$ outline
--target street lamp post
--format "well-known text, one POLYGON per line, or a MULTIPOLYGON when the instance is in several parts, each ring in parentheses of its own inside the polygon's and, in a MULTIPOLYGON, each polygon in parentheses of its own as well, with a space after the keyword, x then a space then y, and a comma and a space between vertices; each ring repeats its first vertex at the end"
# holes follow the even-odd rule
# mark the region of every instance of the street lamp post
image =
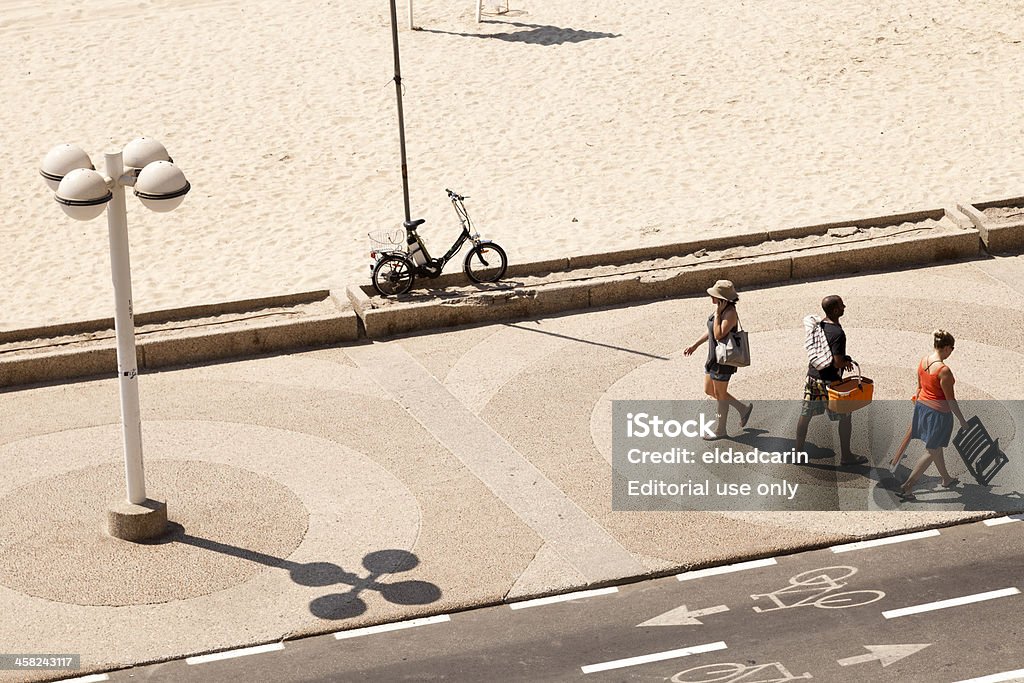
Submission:
POLYGON ((69 217, 84 221, 95 219, 106 209, 113 285, 115 298, 115 326, 124 458, 127 495, 126 500, 115 501, 108 513, 108 532, 115 537, 137 541, 162 535, 167 525, 166 502, 147 499, 143 464, 137 364, 135 342, 125 190, 126 186, 134 187, 134 193, 146 207, 157 212, 171 211, 181 203, 191 187, 184 175, 173 163, 162 144, 147 138, 137 138, 120 151, 105 154, 105 176, 97 172, 86 153, 77 146, 65 144, 53 148, 43 160, 40 172, 51 189, 55 190, 54 198, 69 217))

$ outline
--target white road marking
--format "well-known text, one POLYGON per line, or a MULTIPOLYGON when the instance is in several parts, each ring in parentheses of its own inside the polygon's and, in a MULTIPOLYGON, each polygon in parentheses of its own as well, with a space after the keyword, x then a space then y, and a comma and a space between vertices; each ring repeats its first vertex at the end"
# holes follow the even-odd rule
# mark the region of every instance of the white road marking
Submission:
POLYGON ((930 537, 939 536, 941 532, 936 529, 929 530, 875 539, 835 546, 830 548, 833 553, 841 553, 885 545, 898 543, 930 537))
POLYGON ((250 647, 193 657, 186 658, 186 664, 191 665, 195 665, 227 659, 258 654, 275 651, 279 651, 284 649, 284 643, 279 642, 265 645, 250 647))
POLYGON ((601 595, 617 593, 618 587, 608 587, 605 588, 589 590, 566 594, 558 595, 518 602, 510 603, 509 607, 514 610, 586 598, 601 595))
POLYGON ((1022 521, 1022 516, 1018 515, 1013 515, 996 518, 983 520, 983 523, 988 526, 993 526, 1022 521))
POLYGON ((53 683, 101 683, 109 680, 109 676, 106 674, 95 674, 69 679, 61 679, 53 683))
POLYGON ((837 660, 839 666, 849 666, 876 661, 880 662, 883 668, 914 654, 930 646, 932 644, 893 644, 891 645, 864 645, 865 649, 869 650, 869 654, 859 655, 837 660))
POLYGON ((883 612, 883 616, 887 619, 957 606, 995 599, 1019 594, 1020 590, 1015 588, 1004 589, 940 601, 883 612))
POLYGON ((955 683, 999 683, 1018 680, 1024 680, 1024 669, 993 674, 977 678, 966 679, 955 683))
POLYGON ((709 576, 740 571, 762 567, 776 565, 778 561, 774 558, 768 558, 757 560, 710 568, 688 572, 676 575, 676 578, 680 581, 692 580, 709 576))
POLYGON ((334 637, 339 640, 411 628, 431 624, 449 622, 451 618, 447 615, 438 615, 399 622, 384 624, 334 633, 334 637))
POLYGON ((668 651, 591 665, 582 666, 581 670, 585 674, 604 671, 671 659, 720 650, 727 649, 727 644, 722 641, 668 651))
POLYGON ((686 604, 671 610, 637 625, 637 627, 660 626, 703 625, 698 618, 730 610, 726 605, 720 605, 692 611, 688 610, 686 604))

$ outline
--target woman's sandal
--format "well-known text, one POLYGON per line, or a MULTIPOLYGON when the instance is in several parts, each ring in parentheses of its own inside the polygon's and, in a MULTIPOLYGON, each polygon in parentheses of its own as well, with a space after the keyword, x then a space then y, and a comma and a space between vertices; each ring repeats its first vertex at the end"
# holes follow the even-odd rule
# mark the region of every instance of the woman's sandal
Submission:
POLYGON ((917 500, 916 496, 911 492, 907 492, 899 491, 895 494, 901 501, 906 502, 912 502, 917 500))
POLYGON ((946 489, 953 489, 962 484, 958 478, 954 477, 948 484, 941 484, 942 487, 946 489))

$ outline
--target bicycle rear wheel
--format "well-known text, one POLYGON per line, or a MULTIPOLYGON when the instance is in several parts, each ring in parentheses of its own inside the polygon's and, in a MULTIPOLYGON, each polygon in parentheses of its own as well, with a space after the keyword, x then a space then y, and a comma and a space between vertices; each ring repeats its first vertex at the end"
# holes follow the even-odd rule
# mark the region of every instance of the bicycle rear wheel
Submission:
POLYGON ((384 257, 376 264, 372 276, 373 285, 376 291, 383 296, 398 295, 408 292, 412 287, 414 279, 413 264, 406 258, 397 254, 391 254, 384 257))
POLYGON ((470 280, 477 283, 488 283, 497 281, 505 274, 507 267, 507 257, 504 250, 497 244, 489 242, 482 242, 471 249, 467 255, 464 264, 464 271, 470 280))

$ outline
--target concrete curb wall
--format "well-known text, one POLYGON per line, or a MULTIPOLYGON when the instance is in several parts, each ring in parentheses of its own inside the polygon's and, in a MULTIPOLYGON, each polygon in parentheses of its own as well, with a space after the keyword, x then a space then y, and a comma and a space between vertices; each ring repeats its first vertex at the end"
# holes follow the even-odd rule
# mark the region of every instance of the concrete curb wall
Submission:
MULTIPOLYGON (((470 284, 461 272, 426 281, 430 290, 415 290, 410 301, 374 301, 372 286, 350 285, 345 292, 318 291, 143 313, 136 316, 138 360, 140 371, 344 343, 466 324, 526 318, 575 310, 701 293, 717 279, 731 279, 741 288, 872 270, 883 270, 977 256, 981 248, 978 207, 1011 204, 1016 200, 963 206, 963 212, 946 208, 695 241, 513 265, 508 271, 511 278, 555 276, 551 281, 519 286, 504 283, 478 287, 468 295, 434 288, 470 284), (652 264, 654 260, 691 255, 700 250, 721 250, 828 233, 833 228, 891 226, 926 220, 947 220, 956 228, 936 234, 897 236, 881 241, 807 247, 789 253, 720 259, 680 266, 652 264), (632 265, 615 273, 572 276, 577 269, 632 265)), ((112 318, 0 332, 0 388, 116 374, 116 353, 112 318)), ((1024 249, 1016 231, 1008 229, 1009 245, 1024 249)), ((986 226, 989 239, 997 232, 986 226)))
MULTIPOLYGON (((919 236, 896 237, 877 243, 814 247, 795 255, 767 255, 675 267, 651 268, 641 272, 594 276, 583 279, 523 286, 481 285, 470 296, 452 296, 436 290, 420 297, 415 289, 410 300, 380 300, 371 285, 349 285, 348 297, 362 321, 368 338, 376 339, 427 329, 539 316, 557 312, 701 293, 717 279, 731 279, 739 288, 870 270, 882 270, 975 256, 980 252, 979 231, 972 226, 969 218, 952 208, 939 209, 706 240, 566 259, 577 268, 635 263, 637 259, 650 260, 691 254, 700 249, 723 249, 760 244, 770 238, 777 240, 823 235, 838 227, 881 227, 928 220, 947 221, 959 231, 919 236)), ((537 264, 523 264, 522 273, 538 272, 537 264)))
POLYGON ((1024 220, 1007 224, 996 224, 986 218, 983 212, 985 209, 1001 207, 1024 207, 1024 196, 999 200, 969 203, 965 202, 958 204, 958 209, 970 219, 979 232, 986 249, 991 253, 1008 253, 1024 251, 1024 220))
MULTIPOLYGON (((139 371, 250 356, 353 341, 360 337, 359 320, 345 300, 336 297, 326 290, 290 295, 159 311, 136 316, 136 350, 139 371)), ((4 333, 0 341, 10 347, 0 354, 0 387, 4 387, 117 374, 116 349, 112 318, 36 328, 4 333), (37 342, 23 348, 17 348, 18 342, 37 342)))
MULTIPOLYGON (((198 318, 251 313, 270 308, 284 308, 319 302, 330 297, 331 292, 327 290, 315 291, 217 303, 139 313, 134 318, 136 327, 161 324, 198 318)), ((95 320, 75 322, 9 331, 0 331, 0 344, 10 342, 60 337, 83 334, 107 332, 114 329, 114 318, 105 318, 95 320)))

